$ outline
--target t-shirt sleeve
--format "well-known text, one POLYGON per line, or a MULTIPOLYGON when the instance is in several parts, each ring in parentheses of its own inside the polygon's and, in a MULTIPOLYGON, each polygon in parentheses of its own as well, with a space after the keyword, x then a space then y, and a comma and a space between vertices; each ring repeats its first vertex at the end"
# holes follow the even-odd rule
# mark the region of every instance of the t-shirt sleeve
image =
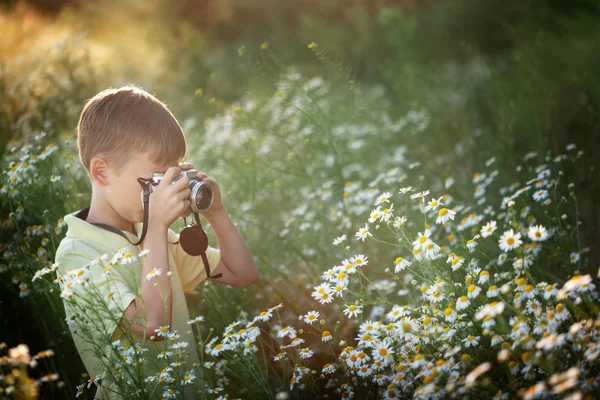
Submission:
MULTIPOLYGON (((193 294, 197 285, 206 279, 206 273, 203 261, 201 256, 191 256, 184 251, 180 244, 174 244, 171 247, 174 260, 177 267, 180 279, 185 293, 189 294, 193 294)), ((211 276, 220 261, 220 250, 210 246, 208 246, 206 253, 209 264, 209 268, 211 276)), ((178 241, 180 236, 169 228, 168 236, 170 242, 178 241)))
POLYGON ((59 281, 62 291, 61 295, 65 300, 65 308, 70 308, 68 314, 75 316, 74 321, 78 321, 86 325, 81 330, 83 334, 87 329, 95 330, 106 338, 113 338, 124 311, 136 297, 137 289, 129 286, 124 276, 127 272, 124 265, 107 265, 108 261, 104 263, 98 262, 100 254, 87 246, 71 246, 65 251, 57 254, 58 272, 63 277, 59 281))

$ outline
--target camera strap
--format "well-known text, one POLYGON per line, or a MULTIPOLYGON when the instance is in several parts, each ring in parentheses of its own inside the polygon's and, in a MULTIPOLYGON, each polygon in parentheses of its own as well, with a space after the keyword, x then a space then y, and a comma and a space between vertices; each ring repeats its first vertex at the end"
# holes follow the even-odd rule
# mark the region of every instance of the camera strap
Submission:
MULTIPOLYGON (((208 239, 206 234, 202 228, 198 213, 194 213, 195 220, 197 225, 188 225, 185 217, 184 220, 187 226, 180 232, 180 240, 175 242, 168 242, 171 244, 180 244, 184 251, 188 254, 194 256, 201 255, 207 278, 220 278, 223 274, 210 275, 210 271, 208 259, 206 255, 206 251, 208 247, 208 239)), ((143 187, 143 195, 144 215, 142 232, 139 241, 135 243, 130 240, 125 233, 118 229, 106 224, 98 223, 89 223, 105 229, 124 237, 132 245, 137 246, 142 243, 146 235, 148 226, 149 210, 150 184, 156 185, 151 179, 137 178, 138 183, 143 187)))

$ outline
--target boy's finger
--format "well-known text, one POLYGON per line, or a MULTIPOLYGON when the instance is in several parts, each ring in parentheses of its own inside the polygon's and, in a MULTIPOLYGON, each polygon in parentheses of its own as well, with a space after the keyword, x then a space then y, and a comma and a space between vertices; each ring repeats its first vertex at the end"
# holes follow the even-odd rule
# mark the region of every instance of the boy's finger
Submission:
POLYGON ((187 170, 192 169, 194 168, 192 163, 188 162, 183 162, 179 164, 179 167, 183 170, 187 170))
POLYGON ((176 166, 175 166, 168 168, 163 177, 163 178, 160 183, 159 186, 164 185, 170 185, 176 175, 180 174, 181 172, 180 168, 176 166))

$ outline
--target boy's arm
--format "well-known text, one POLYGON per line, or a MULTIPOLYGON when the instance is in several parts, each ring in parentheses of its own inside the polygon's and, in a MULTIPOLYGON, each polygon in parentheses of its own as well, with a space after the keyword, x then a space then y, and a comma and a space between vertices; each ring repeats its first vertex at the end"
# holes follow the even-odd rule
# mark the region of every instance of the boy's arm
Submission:
POLYGON ((258 270, 255 264, 252 256, 243 238, 231 220, 227 212, 224 208, 220 208, 216 213, 206 213, 204 215, 211 225, 218 242, 221 258, 213 274, 223 273, 223 277, 215 279, 208 278, 215 282, 225 284, 236 287, 246 287, 254 283, 258 280, 258 270))
POLYGON ((140 289, 141 297, 131 302, 124 312, 121 325, 129 329, 138 336, 149 338, 154 335, 156 340, 160 340, 161 336, 156 335, 155 330, 161 326, 172 325, 172 296, 167 249, 167 228, 157 224, 149 227, 145 238, 140 247, 151 251, 143 258, 143 265, 140 289), (160 269, 160 275, 156 275, 149 280, 145 277, 154 269, 160 269), (146 322, 144 327, 134 321, 139 318, 142 322, 145 318, 146 322))

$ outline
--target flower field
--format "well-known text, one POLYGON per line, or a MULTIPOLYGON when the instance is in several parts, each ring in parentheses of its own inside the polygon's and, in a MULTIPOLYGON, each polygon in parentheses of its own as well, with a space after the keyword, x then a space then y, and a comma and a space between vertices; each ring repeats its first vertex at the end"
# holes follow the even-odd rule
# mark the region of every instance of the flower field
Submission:
MULTIPOLYGON (((530 54, 515 50, 522 62, 511 69, 488 58, 473 56, 459 66, 449 61, 430 75, 424 67, 397 77, 399 59, 378 60, 383 82, 368 81, 317 39, 301 43, 310 66, 284 60, 284 50, 265 40, 222 47, 239 70, 220 72, 218 61, 205 84, 192 86, 195 71, 210 66, 190 63, 185 78, 160 71, 148 77, 110 69, 98 72, 85 51, 85 39, 66 41, 29 65, 15 58, 0 67, 3 131, 7 138, 2 158, 0 264, 0 398, 91 398, 100 386, 126 398, 247 399, 336 399, 549 398, 594 399, 600 396, 600 304, 594 190, 598 188, 597 170, 599 94, 589 89, 580 109, 563 111, 578 115, 581 124, 564 123, 562 137, 545 124, 556 114, 539 92, 551 79, 539 71, 549 38, 530 41, 530 54), (110 298, 90 284, 92 276, 109 282, 115 271, 125 275, 134 258, 129 247, 93 260, 64 275, 53 258, 66 229, 63 217, 90 204, 91 189, 77 153, 75 123, 86 99, 113 82, 106 77, 117 72, 157 89, 182 125, 187 139, 187 159, 219 181, 224 205, 251 250, 260 273, 259 282, 243 290, 205 281, 187 299, 190 310, 189 332, 177 332, 167 325, 157 329, 158 346, 130 334, 115 340, 102 323, 123 313, 110 298), (88 337, 100 332, 101 342, 89 343, 108 370, 104 376, 87 376, 74 346, 68 325, 76 326, 88 337), (243 86, 233 99, 217 82, 222 79, 243 86), (191 368, 185 363, 192 346, 201 358, 191 368), (481 92, 496 94, 494 111, 485 109, 486 98, 481 92), (73 308, 66 314, 63 299, 73 308)), ((378 21, 391 43, 401 43, 413 20, 389 10, 380 12, 378 21)), ((574 66, 565 73, 583 93, 593 78, 574 66)), ((210 246, 217 247, 214 235, 206 224, 210 246)), ((171 227, 179 232, 183 220, 171 227)))

